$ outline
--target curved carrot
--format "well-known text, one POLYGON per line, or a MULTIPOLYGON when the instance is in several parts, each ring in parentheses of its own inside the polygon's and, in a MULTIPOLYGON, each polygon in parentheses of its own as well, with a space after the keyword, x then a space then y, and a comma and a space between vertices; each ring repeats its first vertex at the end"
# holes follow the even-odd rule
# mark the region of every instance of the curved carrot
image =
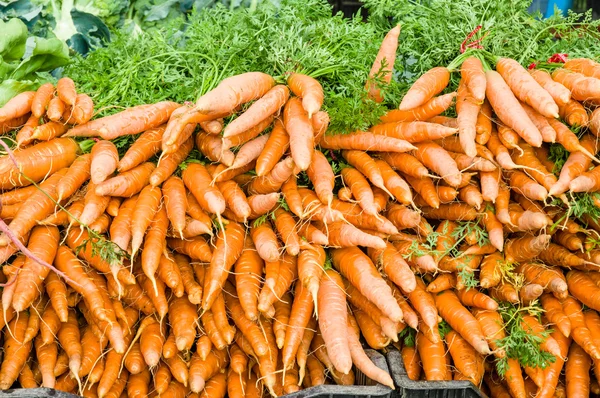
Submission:
POLYGON ((36 92, 32 91, 27 91, 17 95, 6 102, 4 106, 0 107, 0 123, 23 116, 30 112, 32 105, 36 92))
POLYGON ((192 193, 204 210, 214 214, 221 214, 225 209, 225 200, 219 190, 211 184, 212 179, 205 167, 197 163, 189 164, 182 174, 182 178, 186 186, 192 193))
POLYGON ((161 142, 162 136, 165 130, 165 124, 156 128, 148 130, 141 134, 129 148, 123 157, 119 161, 118 166, 118 170, 120 173, 131 169, 143 163, 149 159, 161 149, 161 142))
POLYGON ((62 77, 64 78, 59 79, 56 86, 57 90, 57 94, 60 99, 66 104, 71 106, 75 105, 76 98, 77 94, 75 86, 73 80, 67 77, 62 77))
POLYGON ((54 93, 54 85, 51 83, 45 83, 39 87, 32 99, 31 110, 33 116, 38 119, 43 116, 50 101, 54 93))
POLYGON ((423 104, 440 92, 448 85, 450 77, 450 73, 448 69, 444 67, 434 67, 418 78, 408 91, 402 100, 399 109, 405 111, 415 108, 423 104))
POLYGON ((588 354, 574 342, 572 342, 568 354, 569 359, 566 363, 565 370, 565 375, 567 396, 580 396, 582 397, 589 396, 590 384, 590 378, 589 374, 591 366, 591 360, 588 354))
MULTIPOLYGON (((92 99, 86 94, 78 94, 76 98, 75 103, 72 107, 72 116, 76 124, 84 124, 88 122, 92 118, 94 109, 94 105, 92 99)), ((63 117, 64 120, 64 114, 63 117)))
POLYGON ((585 101, 600 96, 600 82, 595 78, 588 77, 583 74, 560 68, 553 70, 552 76, 553 80, 565 86, 571 93, 572 98, 578 101, 585 101))
POLYGON ((383 116, 381 118, 382 123, 402 122, 425 121, 446 111, 452 104, 457 93, 453 93, 445 94, 432 98, 424 104, 416 108, 407 111, 397 110, 392 110, 388 112, 383 116))
POLYGON ((53 97, 48 104, 47 113, 47 118, 54 122, 59 122, 61 119, 66 107, 65 103, 58 97, 53 97))
POLYGON ((551 95, 558 106, 564 105, 570 100, 571 94, 569 90, 564 86, 554 81, 551 76, 547 71, 539 69, 530 70, 530 73, 535 80, 543 88, 551 95))
POLYGON ((485 97, 486 78, 483 69, 482 63, 478 58, 471 56, 464 60, 461 67, 461 76, 467 88, 475 100, 480 103, 484 101, 485 97))
POLYGON ((477 121, 481 108, 481 107, 474 98, 470 96, 469 88, 466 82, 461 81, 459 85, 456 105, 458 129, 459 129, 459 137, 461 146, 464 152, 468 156, 473 157, 477 155, 475 141, 477 134, 476 129, 477 121))

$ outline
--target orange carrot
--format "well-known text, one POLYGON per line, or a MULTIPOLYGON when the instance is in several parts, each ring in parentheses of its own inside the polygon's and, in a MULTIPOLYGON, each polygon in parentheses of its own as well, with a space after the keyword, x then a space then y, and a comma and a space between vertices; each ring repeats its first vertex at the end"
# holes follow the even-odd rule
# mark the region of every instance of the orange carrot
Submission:
POLYGON ((202 208, 207 211, 214 214, 221 214, 225 208, 225 200, 219 190, 215 187, 211 186, 211 181, 212 179, 204 166, 195 163, 189 165, 183 173, 182 176, 184 183, 198 201, 202 208))
POLYGON ((541 87, 529 73, 516 61, 509 58, 502 58, 495 64, 498 71, 519 99, 527 103, 544 116, 551 118, 557 118, 559 115, 558 107, 549 93, 541 87))
POLYGON ((477 58, 472 56, 464 60, 461 67, 461 76, 466 86, 474 99, 480 103, 484 101, 485 97, 486 80, 481 61, 477 58))
POLYGON ((397 110, 391 110, 383 116, 381 118, 382 123, 402 122, 421 121, 429 120, 429 119, 442 113, 451 106, 457 93, 449 93, 432 98, 424 104, 416 108, 407 111, 397 110))
POLYGON ((516 132, 526 141, 531 145, 537 147, 541 145, 542 141, 542 137, 539 131, 531 121, 515 97, 510 88, 499 73, 494 71, 486 71, 487 82, 486 95, 498 117, 505 124, 516 132))
POLYGON ((84 137, 99 136, 105 140, 112 140, 121 136, 128 135, 134 135, 150 129, 158 127, 166 122, 175 109, 179 107, 178 103, 166 101, 150 105, 142 105, 127 109, 119 113, 90 121, 84 124, 75 127, 67 132, 66 136, 73 137, 84 137))
POLYGON ((569 90, 565 87, 559 83, 553 81, 551 75, 547 71, 535 69, 530 71, 530 73, 537 83, 545 89, 553 98, 557 105, 561 106, 566 104, 570 100, 571 94, 569 90))
POLYGON ((119 160, 118 152, 116 146, 110 141, 103 140, 96 143, 93 147, 91 153, 91 160, 90 171, 91 179, 94 184, 99 184, 108 178, 117 168, 119 160))
POLYGON ((463 80, 459 85, 458 90, 458 95, 456 104, 457 120, 459 131, 459 137, 462 149, 466 155, 472 157, 476 156, 477 152, 475 145, 477 119, 480 111, 481 107, 477 102, 479 101, 470 96, 469 88, 466 81, 463 80))
POLYGON ((11 99, 6 102, 3 107, 0 108, 0 123, 23 116, 30 112, 31 110, 33 99, 36 93, 37 92, 31 91, 27 91, 17 95, 11 99))
POLYGON ((64 101, 58 97, 53 97, 50 101, 48 105, 47 112, 47 116, 50 120, 55 122, 59 122, 62 116, 65 111, 66 106, 64 101))
POLYGON ((420 77, 415 81, 402 100, 399 109, 405 111, 415 108, 422 105, 445 88, 448 84, 450 77, 450 73, 448 69, 444 67, 434 67, 420 77))
POLYGON ((266 94, 275 84, 275 80, 270 76, 266 74, 258 72, 248 72, 223 79, 216 88, 201 96, 196 103, 195 109, 203 114, 225 113, 229 113, 242 104, 259 98, 266 94))
POLYGON ((300 99, 296 98, 291 98, 284 107, 284 125, 287 132, 289 133, 291 154, 296 166, 303 170, 307 170, 311 162, 314 148, 314 132, 307 113, 303 108, 300 99))
POLYGON ((32 99, 31 110, 33 116, 38 119, 43 116, 50 101, 54 93, 54 87, 52 83, 45 83, 39 87, 32 99))
POLYGON ((431 342, 422 332, 418 332, 416 338, 416 345, 422 364, 426 379, 430 381, 437 380, 448 380, 448 370, 446 366, 446 358, 445 360, 446 350, 444 344, 441 340, 435 343, 431 342))
POLYGON ((164 125, 153 129, 148 130, 141 134, 131 146, 120 160, 118 164, 118 171, 123 172, 131 169, 141 164, 149 159, 161 149, 161 139, 166 127, 164 125))
POLYGON ((574 100, 581 101, 585 101, 600 96, 600 82, 595 78, 588 77, 581 73, 574 72, 563 68, 558 68, 551 74, 554 81, 566 87, 571 92, 571 96, 574 100))
POLYGON ((267 92, 240 115, 226 126, 223 132, 223 137, 228 137, 240 134, 256 125, 261 121, 274 114, 288 101, 289 95, 289 89, 284 85, 276 85, 267 92))
POLYGON ((387 84, 391 81, 398 43, 398 38, 400 34, 400 25, 397 25, 388 32, 382 41, 379 50, 369 74, 369 78, 364 88, 368 91, 368 97, 376 102, 382 102, 383 98, 380 92, 380 85, 387 84))
POLYGON ((152 186, 158 186, 174 173, 179 165, 181 163, 185 160, 192 149, 195 141, 190 137, 180 145, 171 153, 162 156, 159 163, 150 176, 149 181, 152 186))
MULTIPOLYGON (((373 126, 370 130, 373 134, 385 136, 389 138, 393 138, 403 141, 398 141, 397 148, 394 152, 404 152, 409 150, 410 146, 407 142, 412 143, 421 142, 429 140, 441 139, 452 135, 456 133, 457 129, 429 122, 419 121, 414 121, 410 122, 396 122, 380 124, 373 126)), ((361 149, 370 150, 367 145, 363 145, 363 148, 356 148, 361 149)), ((382 144, 377 145, 383 148, 383 139, 382 144)), ((375 142, 375 139, 370 140, 375 142)))

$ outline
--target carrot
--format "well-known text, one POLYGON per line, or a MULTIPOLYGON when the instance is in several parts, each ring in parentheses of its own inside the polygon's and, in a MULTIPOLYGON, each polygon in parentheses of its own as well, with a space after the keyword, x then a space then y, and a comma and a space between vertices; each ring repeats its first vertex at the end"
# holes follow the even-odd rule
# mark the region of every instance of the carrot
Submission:
POLYGON ((559 381, 560 374, 565 362, 565 359, 568 353, 571 340, 563 336, 555 330, 551 335, 556 339, 560 346, 561 350, 561 355, 557 357, 555 361, 549 365, 543 372, 544 379, 537 396, 540 398, 547 398, 555 396, 555 389, 558 390, 557 385, 559 381))
POLYGON ((582 397, 589 396, 590 384, 590 378, 589 374, 591 366, 591 360, 588 354, 580 347, 575 343, 571 343, 571 344, 568 354, 569 359, 566 363, 565 370, 566 387, 568 396, 580 396, 582 397))
POLYGON ((385 243, 381 238, 362 231, 350 224, 339 221, 335 222, 332 222, 326 225, 322 224, 320 228, 322 232, 326 233, 328 237, 329 245, 335 247, 343 247, 343 248, 355 246, 357 245, 379 249, 385 248, 385 243))
POLYGON ((220 162, 228 166, 232 166, 235 156, 235 154, 227 148, 223 146, 223 140, 217 136, 210 134, 202 133, 198 133, 195 140, 196 146, 203 155, 213 162, 220 162))
POLYGON ((189 371, 186 362, 180 356, 176 355, 165 361, 171 372, 174 382, 173 380, 168 388, 172 388, 173 384, 177 382, 186 386, 187 386, 189 378, 189 371))
POLYGON ((0 161, 0 189, 6 190, 12 188, 26 186, 31 184, 31 180, 38 182, 52 174, 62 169, 71 165, 76 158, 79 147, 74 140, 63 138, 58 138, 47 142, 43 142, 14 153, 14 157, 19 166, 17 169, 10 156, 3 157, 0 161))
MULTIPOLYGON (((366 178, 357 170, 350 167, 342 168, 341 174, 345 184, 348 185, 352 192, 353 197, 356 198, 362 209, 368 214, 373 215, 379 214, 376 208, 375 209, 373 192, 366 178)), ((330 204, 330 200, 328 204, 330 204)))
POLYGON ((450 186, 457 187, 460 183, 460 172, 454 160, 445 150, 438 145, 432 142, 427 142, 425 143, 416 144, 417 148, 415 152, 415 157, 428 168, 440 175, 450 186))
MULTIPOLYGON (((23 203, 11 221, 8 226, 11 232, 16 239, 23 240, 35 226, 38 220, 42 220, 51 214, 54 210, 56 196, 56 185, 60 179, 64 176, 66 169, 64 169, 51 176, 39 185, 39 189, 26 200, 23 203)), ((0 236, 0 246, 5 246, 9 244, 9 240, 5 233, 0 236)))
POLYGON ((11 99, 6 102, 3 107, 0 108, 0 123, 23 116, 30 112, 32 107, 32 103, 36 92, 32 91, 27 91, 17 95, 11 99))
POLYGON ((589 152, 586 148, 582 147, 577 137, 569 128, 559 121, 554 119, 548 119, 549 123, 553 127, 557 134, 557 142, 561 144, 567 151, 571 152, 580 151, 594 160, 598 161, 594 156, 594 154, 589 152))
POLYGON ((56 364, 58 348, 54 341, 44 344, 42 337, 39 334, 34 340, 34 344, 39 368, 42 378, 42 386, 48 388, 53 388, 55 384, 55 380, 54 369, 56 364))
POLYGON ((218 349, 223 349, 227 346, 227 342, 218 328, 212 311, 209 310, 204 312, 201 317, 202 324, 207 335, 211 342, 211 345, 218 349))
POLYGON ((554 293, 559 298, 564 298, 568 293, 568 287, 564 276, 560 271, 549 266, 543 266, 532 263, 524 263, 526 264, 521 264, 516 268, 524 277, 527 282, 537 284, 554 293))
POLYGON ((478 102, 483 102, 485 98, 485 92, 486 82, 482 64, 478 58, 471 56, 464 60, 461 67, 461 77, 473 98, 478 102))
POLYGON ((181 163, 185 160, 192 149, 194 144, 194 139, 189 138, 176 148, 174 152, 162 156, 157 166, 149 177, 149 181, 152 186, 158 186, 173 174, 179 165, 181 163))
POLYGON ((541 135, 544 142, 549 142, 554 143, 556 140, 556 132, 549 123, 547 119, 530 106, 522 102, 519 102, 532 122, 540 132, 541 135))
POLYGON ((477 119, 480 111, 481 107, 477 102, 479 101, 470 96, 469 89, 465 80, 462 80, 458 88, 458 93, 456 105, 457 116, 457 120, 459 131, 459 137, 462 149, 463 149, 465 154, 472 157, 476 156, 477 152, 475 145, 477 119))
POLYGON ((492 114, 492 108, 489 101, 485 100, 482 105, 479 113, 477 118, 476 127, 476 140, 475 138, 477 144, 486 145, 493 131, 492 114))
POLYGON ((216 188, 211 186, 211 178, 207 170, 200 164, 195 163, 189 165, 184 171, 182 175, 183 180, 186 186, 192 193, 203 209, 214 214, 221 214, 225 208, 225 200, 220 191, 216 188))
POLYGON ((409 186, 406 181, 393 170, 388 163, 382 160, 376 160, 376 164, 380 170, 386 189, 392 194, 393 194, 396 200, 402 203, 407 204, 412 202, 412 194, 409 186))
POLYGON ((368 248, 368 253, 375 264, 380 265, 390 280, 400 287, 404 292, 409 293, 415 289, 416 283, 415 278, 406 262, 394 246, 388 243, 386 249, 378 250, 372 248, 368 248))
POLYGON ((496 160, 500 165, 504 169, 513 169, 518 167, 514 162, 510 156, 508 149, 503 145, 499 138, 497 133, 492 133, 488 142, 487 146, 492 152, 496 160))
POLYGON ((540 299, 540 303, 545 311, 544 315, 551 323, 555 324, 557 328, 564 337, 569 337, 571 332, 571 324, 568 317, 564 313, 562 306, 559 300, 549 294, 543 294, 540 299))
POLYGON ((78 94, 75 99, 75 103, 72 107, 72 115, 75 123, 80 125, 87 123, 91 119, 93 115, 94 105, 92 99, 86 94, 78 94))
POLYGON ((161 147, 161 139, 166 127, 164 125, 146 131, 138 137, 136 141, 132 144, 125 154, 120 160, 118 164, 118 171, 123 172, 131 169, 141 164, 149 159, 159 151, 161 147))
POLYGON ((62 323, 57 335, 59 342, 69 358, 69 367, 72 373, 78 376, 81 365, 82 348, 78 323, 74 312, 70 311, 69 313, 68 322, 62 323))
POLYGON ((54 122, 59 122, 65 110, 66 105, 64 101, 58 97, 53 97, 50 101, 48 105, 46 114, 49 119, 54 122))
POLYGON ((45 83, 39 87, 32 99, 31 107, 31 111, 33 116, 38 119, 42 117, 46 111, 46 107, 47 107, 54 93, 54 87, 52 83, 45 83))
POLYGON ((331 253, 333 265, 338 270, 366 297, 371 301, 387 316, 393 321, 400 321, 402 318, 402 312, 393 298, 390 288, 385 283, 369 258, 365 255, 357 248, 352 247, 341 249, 334 249, 331 253))
POLYGON ((541 87, 529 73, 516 61, 509 58, 502 58, 495 64, 498 71, 519 99, 527 103, 544 116, 551 118, 557 118, 559 115, 558 107, 549 93, 541 87))
POLYGON ((459 191, 459 198, 467 204, 473 207, 479 211, 483 202, 483 198, 479 188, 475 185, 468 185, 459 191))
MULTIPOLYGON (((50 269, 44 266, 31 258, 26 258, 25 262, 19 272, 15 285, 14 295, 12 301, 12 305, 15 310, 19 312, 24 310, 32 304, 37 299, 40 290, 45 278, 48 276, 50 269)), ((59 243, 59 230, 55 227, 48 227, 38 226, 33 229, 29 239, 28 248, 36 257, 49 264, 53 262, 59 243)))
POLYGON ((103 140, 96 143, 93 147, 91 153, 91 160, 90 171, 91 179, 94 184, 98 184, 106 180, 117 168, 119 160, 119 155, 116 146, 110 141, 103 140))
POLYGON ((318 297, 319 328, 327 349, 327 352, 336 370, 347 375, 352 366, 351 352, 347 333, 338 333, 340 327, 347 324, 347 317, 346 300, 344 294, 343 282, 339 274, 332 270, 327 270, 322 280, 319 288, 318 297))
POLYGON ((400 25, 397 25, 388 32, 382 41, 379 50, 369 74, 369 77, 365 86, 368 93, 368 97, 374 101, 379 103, 383 101, 383 98, 380 92, 380 86, 388 84, 391 81, 398 43, 398 38, 400 34, 400 25))
POLYGON ((547 249, 550 239, 549 235, 530 236, 525 236, 509 240, 506 243, 504 252, 506 261, 511 262, 522 262, 529 261, 538 256, 543 250, 547 249))
POLYGON ((276 119, 274 125, 273 129, 270 134, 262 152, 258 156, 255 168, 258 176, 264 176, 270 171, 281 158, 289 146, 289 137, 280 119, 276 119))
POLYGON ((202 309, 206 311, 210 309, 214 301, 217 297, 225 282, 228 276, 229 271, 233 265, 241 255, 244 243, 245 229, 239 224, 231 222, 226 225, 224 230, 218 232, 216 246, 212 256, 211 262, 204 280, 203 292, 202 309))
POLYGON ((540 324, 536 318, 530 315, 523 315, 521 325, 522 329, 528 334, 538 337, 540 342, 540 349, 548 352, 555 356, 560 355, 560 348, 557 342, 550 336, 545 337, 545 341, 541 334, 544 332, 544 327, 540 324))
POLYGON ((574 100, 583 101, 598 97, 600 94, 600 83, 597 78, 588 77, 581 73, 576 72, 561 68, 558 68, 551 74, 554 81, 563 85, 571 92, 571 96, 574 100))
POLYGON ((244 249, 235 264, 234 272, 236 281, 237 293, 240 299, 240 303, 247 318, 251 320, 255 320, 258 314, 257 303, 260 286, 259 284, 262 271, 263 261, 257 253, 252 243, 251 239, 247 236, 244 242, 244 249))
MULTIPOLYGON (((549 194, 555 196, 563 193, 570 189, 575 192, 578 192, 582 189, 590 191, 591 186, 589 176, 594 173, 585 173, 589 168, 591 164, 590 157, 581 152, 577 151, 571 153, 562 167, 558 181, 549 189, 549 194)), ((580 141, 582 147, 591 153, 596 153, 596 139, 586 134, 580 141)))
MULTIPOLYGON (((239 330, 249 342, 255 353, 260 356, 264 356, 268 352, 269 348, 266 340, 263 335, 263 334, 258 325, 247 318, 241 305, 239 300, 227 293, 224 297, 232 319, 239 330)), ((231 285, 225 284, 225 291, 233 293, 233 289, 231 285)))
POLYGON ((259 217, 272 211, 278 203, 280 194, 276 192, 268 194, 260 195, 252 195, 247 198, 249 204, 251 209, 250 219, 255 219, 259 217))
MULTIPOLYGON (((152 186, 146 186, 141 191, 132 213, 131 230, 132 259, 134 257, 141 245, 146 232, 153 222, 159 210, 160 202, 162 194, 160 189, 152 186)), ((166 212, 163 214, 166 219, 166 212)), ((165 222, 161 222, 161 227, 165 222)))
MULTIPOLYGON (((264 313, 268 312, 274 302, 285 293, 289 289, 293 282, 297 277, 297 257, 291 256, 286 253, 279 262, 279 266, 278 270, 279 274, 275 285, 273 288, 269 288, 264 285, 259 297, 258 310, 264 313)), ((266 277, 269 275, 268 270, 265 271, 266 277)))
POLYGON ((57 183, 57 192, 59 201, 65 198, 70 198, 89 178, 90 174, 91 154, 86 154, 81 156, 80 156, 72 163, 64 177, 57 183))
POLYGON ((420 214, 404 206, 396 204, 391 204, 388 208, 387 212, 385 214, 388 219, 400 230, 407 228, 414 228, 418 226, 421 221, 421 217, 420 214))
POLYGON ((96 194, 103 196, 108 195, 122 197, 130 197, 140 192, 148 183, 150 176, 155 169, 154 163, 146 162, 114 177, 108 179, 97 185, 95 189, 96 194))
POLYGON ((210 262, 212 257, 212 250, 204 238, 200 236, 188 240, 184 240, 171 238, 167 238, 167 245, 172 249, 179 253, 187 255, 191 258, 205 262, 210 262))
POLYGON ((582 306, 579 302, 571 297, 561 300, 565 315, 568 317, 572 327, 571 334, 572 338, 579 346, 583 348, 586 353, 596 360, 599 359, 600 353, 594 342, 594 340, 588 327, 587 327, 583 313, 582 306))
POLYGON ((223 132, 223 137, 228 137, 240 134, 256 125, 261 121, 278 111, 287 101, 289 97, 289 91, 287 87, 283 85, 277 85, 272 88, 263 96, 249 107, 248 109, 237 118, 226 126, 223 132))
POLYGON ((466 340, 474 347, 477 352, 485 355, 490 352, 489 347, 485 339, 483 332, 476 319, 463 307, 458 298, 452 291, 445 291, 438 294, 434 297, 437 309, 444 320, 466 340))
POLYGON ((444 344, 441 340, 433 344, 422 332, 418 332, 416 338, 416 345, 422 364, 426 379, 430 381, 437 380, 447 380, 448 378, 445 356, 445 349, 444 344))
POLYGON ((594 281, 581 271, 572 270, 567 273, 566 279, 568 284, 569 292, 576 298, 584 304, 591 308, 595 309, 600 308, 598 304, 598 293, 600 293, 600 289, 594 282, 594 281))
POLYGON ((589 122, 589 118, 587 112, 582 104, 574 100, 569 100, 569 102, 563 106, 559 108, 561 118, 566 121, 569 126, 587 126, 589 122))
MULTIPOLYGON (((533 146, 540 146, 542 142, 542 137, 539 131, 531 121, 513 94, 510 88, 499 73, 494 71, 486 71, 487 82, 486 95, 498 117, 504 123, 516 132, 526 141, 533 146)), ((556 114, 559 114, 557 109, 556 114)))
MULTIPOLYGON (((286 332, 289 322, 291 310, 292 302, 292 297, 287 291, 281 298, 280 300, 275 301, 274 306, 275 313, 273 319, 273 331, 275 338, 277 348, 282 349, 284 344, 286 332)), ((310 301, 310 295, 309 298, 310 301)))
POLYGON ((77 94, 75 86, 73 80, 67 77, 62 77, 64 78, 59 79, 56 86, 57 92, 58 97, 62 100, 68 105, 73 106, 75 102, 77 94))
POLYGON ((391 388, 394 389, 394 383, 387 372, 377 367, 365 353, 359 341, 359 335, 356 323, 352 316, 349 316, 347 329, 348 341, 351 357, 357 368, 361 370, 367 377, 391 388))
POLYGON ((6 333, 4 344, 4 352, 5 356, 0 369, 0 389, 4 390, 10 388, 17 379, 20 371, 25 364, 29 355, 32 346, 32 342, 23 342, 25 332, 28 321, 28 315, 24 313, 12 320, 7 326, 11 333, 6 333))
POLYGON ((175 109, 179 107, 177 103, 166 101, 150 105, 142 105, 126 109, 126 110, 116 114, 97 119, 75 127, 68 132, 65 136, 74 137, 82 137, 99 136, 105 140, 112 140, 121 136, 130 135, 134 135, 150 129, 158 127, 166 122, 175 109))
POLYGON ((456 96, 455 92, 446 94, 434 97, 421 106, 407 111, 397 110, 392 110, 388 112, 383 116, 381 118, 382 123, 404 122, 421 121, 431 121, 430 119, 442 113, 451 106, 456 96))
POLYGON ((405 95, 399 107, 400 110, 406 111, 422 105, 445 88, 448 84, 450 76, 450 73, 448 69, 444 67, 434 67, 418 78, 405 95))
POLYGON ((152 376, 148 368, 144 368, 140 373, 136 374, 130 374, 129 378, 128 378, 126 387, 127 389, 127 396, 133 398, 142 398, 148 396, 149 392, 149 384, 151 380, 152 376))
POLYGON ((411 149, 410 143, 416 143, 431 140, 440 139, 451 136, 457 132, 457 129, 429 122, 419 121, 413 121, 411 122, 396 122, 380 124, 373 126, 370 130, 373 134, 388 137, 387 142, 380 137, 377 141, 366 136, 363 137, 377 144, 373 149, 369 149, 368 145, 364 145, 359 149, 372 150, 386 150, 384 144, 388 142, 392 143, 397 142, 396 147, 392 152, 405 152, 411 149), (393 141, 390 139, 395 139, 400 141, 393 141))
POLYGON ((426 292, 437 293, 442 291, 454 288, 456 286, 457 280, 456 275, 449 273, 441 274, 431 281, 427 286, 426 292))
POLYGON ((461 374, 466 376, 473 384, 478 385, 481 383, 484 371, 482 359, 476 351, 458 334, 452 330, 445 337, 450 354, 456 367, 461 374))
POLYGON ((548 195, 547 189, 530 178, 524 173, 520 171, 513 171, 510 176, 510 183, 512 188, 517 192, 530 199, 535 200, 544 200, 548 195))
POLYGON ((201 96, 196 103, 195 109, 203 114, 224 113, 229 113, 242 104, 259 98, 269 91, 275 84, 274 78, 266 74, 258 72, 250 72, 233 76, 222 80, 216 88, 201 96))
POLYGON ((547 71, 534 69, 529 72, 539 85, 543 88, 551 95, 555 102, 559 106, 563 106, 570 100, 571 94, 569 90, 561 84, 553 81, 551 75, 547 71))
POLYGON ((498 309, 498 304, 492 299, 488 296, 474 289, 465 289, 461 290, 457 290, 457 296, 462 304, 465 306, 480 308, 493 311, 498 309))
POLYGON ((307 113, 302 107, 301 99, 295 98, 291 98, 286 104, 284 110, 284 122, 285 130, 289 133, 291 154, 296 166, 303 170, 307 170, 311 162, 314 148, 314 132, 307 113))
POLYGON ((450 220, 475 220, 477 217, 477 211, 472 207, 463 203, 451 203, 449 204, 442 204, 437 208, 427 207, 422 209, 424 216, 428 218, 441 220, 445 219, 450 220))

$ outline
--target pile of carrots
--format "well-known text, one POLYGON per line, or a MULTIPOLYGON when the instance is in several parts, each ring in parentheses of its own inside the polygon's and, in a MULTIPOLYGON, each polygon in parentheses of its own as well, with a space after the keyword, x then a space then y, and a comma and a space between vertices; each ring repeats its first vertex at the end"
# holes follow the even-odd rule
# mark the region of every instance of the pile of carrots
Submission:
MULTIPOLYGON (((498 58, 493 71, 476 52, 462 60, 458 92, 443 94, 455 69, 437 66, 418 79, 404 97, 398 109, 389 111, 375 127, 345 135, 328 134, 328 115, 322 108, 324 94, 317 79, 291 72, 283 82, 258 71, 227 78, 193 104, 182 105, 168 101, 129 108, 117 114, 93 120, 93 100, 77 91, 69 77, 14 97, 0 111, 2 133, 17 129, 16 145, 0 159, 0 245, 4 352, 0 370, 0 388, 45 386, 90 397, 200 396, 204 398, 278 396, 325 383, 354 384, 354 370, 393 389, 391 375, 373 365, 362 345, 382 350, 391 344, 400 348, 409 377, 415 380, 469 380, 494 397, 581 397, 600 392, 600 251, 596 245, 600 222, 586 215, 574 218, 567 205, 572 192, 600 192, 597 139, 600 134, 600 110, 587 111, 600 101, 600 65, 588 59, 571 59, 551 73, 540 70, 528 71, 512 59, 498 58), (549 143, 560 144, 570 153, 557 178, 549 152, 549 143), (522 353, 509 342, 528 338, 533 351, 522 353), (114 143, 139 134, 123 155, 114 143), (441 116, 455 104, 456 117, 441 116)), ((392 74, 400 28, 396 27, 385 36, 365 87, 369 100, 382 101, 392 74)))

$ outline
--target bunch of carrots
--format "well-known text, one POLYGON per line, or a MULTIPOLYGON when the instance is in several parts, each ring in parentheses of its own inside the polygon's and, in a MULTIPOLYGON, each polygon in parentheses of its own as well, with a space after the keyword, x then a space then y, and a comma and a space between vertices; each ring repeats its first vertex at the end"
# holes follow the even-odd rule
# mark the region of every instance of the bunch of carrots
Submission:
MULTIPOLYGON (((438 66, 417 79, 396 110, 391 110, 371 129, 344 135, 329 134, 322 87, 314 78, 296 72, 277 79, 257 71, 227 78, 193 104, 166 102, 139 106, 93 121, 93 102, 68 77, 13 98, 0 111, 1 132, 18 129, 15 146, 0 159, 0 244, 4 354, 0 369, 0 388, 45 386, 90 397, 199 396, 207 398, 277 396, 324 383, 353 384, 355 370, 393 389, 392 377, 372 363, 362 346, 381 349, 393 344, 400 349, 410 379, 469 380, 494 397, 581 397, 600 392, 600 249, 596 248, 600 222, 584 214, 574 218, 568 206, 571 193, 600 191, 600 168, 595 168, 600 111, 587 112, 600 101, 600 65, 588 59, 570 60, 552 72, 528 71, 511 59, 495 58, 495 72, 479 52, 463 58, 460 68, 438 66), (557 143, 570 153, 557 178, 548 144, 557 143), (462 74, 457 93, 443 93, 454 71, 462 74), (136 137, 122 155, 116 144, 129 137, 136 137), (456 117, 441 116, 455 105, 456 117)), ((382 101, 392 74, 400 28, 396 27, 385 36, 365 87, 371 101, 382 101)))

